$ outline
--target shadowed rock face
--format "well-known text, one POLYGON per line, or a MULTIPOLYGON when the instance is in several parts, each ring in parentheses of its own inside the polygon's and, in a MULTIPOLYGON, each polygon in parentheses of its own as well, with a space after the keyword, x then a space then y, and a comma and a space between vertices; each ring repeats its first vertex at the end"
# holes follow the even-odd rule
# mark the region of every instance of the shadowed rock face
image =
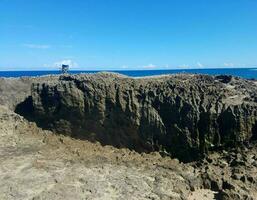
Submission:
POLYGON ((110 144, 117 147, 126 147, 140 151, 148 151, 159 150, 168 153, 185 161, 193 160, 208 152, 208 149, 233 145, 253 139, 257 139, 257 87, 256 82, 225 76, 181 75, 134 79, 115 74, 98 74, 94 75, 80 75, 62 76, 57 80, 36 83, 32 83, 31 96, 24 103, 19 105, 19 109, 22 114, 34 120, 43 127, 51 129, 59 133, 64 133, 79 138, 94 141, 99 141, 103 144, 110 144))

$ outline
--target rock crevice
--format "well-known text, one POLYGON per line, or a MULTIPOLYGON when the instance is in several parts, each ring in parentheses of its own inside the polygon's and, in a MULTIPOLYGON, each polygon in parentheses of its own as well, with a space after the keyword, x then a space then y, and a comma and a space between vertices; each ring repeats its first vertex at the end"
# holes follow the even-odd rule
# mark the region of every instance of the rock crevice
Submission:
MULTIPOLYGON (((74 75, 62 76, 54 80, 32 84, 30 101, 31 107, 27 116, 36 121, 39 125, 57 132, 93 141, 99 141, 103 144, 110 144, 116 147, 124 147, 146 152, 157 150, 166 152, 185 161, 189 161, 198 158, 213 148, 233 145, 256 138, 257 104, 256 100, 257 94, 257 87, 254 81, 225 76, 186 75, 185 74, 151 78, 143 78, 135 79, 115 74, 100 73, 95 75, 74 75)), ((25 112, 21 105, 21 112, 25 112)))

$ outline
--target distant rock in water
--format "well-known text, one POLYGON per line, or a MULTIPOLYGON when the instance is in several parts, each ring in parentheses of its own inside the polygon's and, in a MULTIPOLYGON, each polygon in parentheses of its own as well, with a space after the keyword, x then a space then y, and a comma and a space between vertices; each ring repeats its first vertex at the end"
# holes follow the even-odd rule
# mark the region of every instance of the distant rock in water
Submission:
POLYGON ((243 142, 257 139, 257 86, 256 82, 228 76, 215 76, 182 74, 144 78, 133 78, 111 73, 100 73, 93 75, 67 75, 56 78, 38 82, 34 81, 31 88, 31 96, 24 102, 17 106, 16 111, 37 122, 40 126, 53 130, 58 133, 67 134, 73 137, 90 140, 112 145, 116 147, 126 147, 141 152, 147 152, 157 150, 167 153, 184 161, 188 161, 196 159, 207 153, 211 149, 236 145, 243 142))

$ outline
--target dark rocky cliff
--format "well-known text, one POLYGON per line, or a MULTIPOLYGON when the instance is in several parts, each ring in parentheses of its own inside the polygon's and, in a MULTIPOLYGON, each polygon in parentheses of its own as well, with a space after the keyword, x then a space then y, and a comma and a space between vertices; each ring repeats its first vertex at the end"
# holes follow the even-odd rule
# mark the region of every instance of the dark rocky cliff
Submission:
POLYGON ((157 150, 168 153, 185 161, 193 160, 206 153, 211 149, 236 145, 243 142, 257 139, 257 82, 226 76, 185 75, 187 74, 135 79, 115 74, 102 73, 94 75, 80 75, 62 76, 58 79, 33 84, 30 98, 19 106, 18 112, 36 121, 40 126, 51 129, 59 133, 67 134, 82 139, 87 139, 93 141, 99 141, 103 144, 110 144, 117 147, 126 147, 140 151, 150 151, 157 150))

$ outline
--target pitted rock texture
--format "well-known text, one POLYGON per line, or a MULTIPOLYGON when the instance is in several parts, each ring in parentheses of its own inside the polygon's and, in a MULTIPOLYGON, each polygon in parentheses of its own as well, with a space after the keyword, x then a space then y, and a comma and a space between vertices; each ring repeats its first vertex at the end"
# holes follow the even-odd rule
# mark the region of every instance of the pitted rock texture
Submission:
POLYGON ((110 144, 116 147, 126 147, 140 152, 159 151, 179 158, 184 161, 188 161, 198 158, 212 149, 229 146, 235 146, 240 143, 257 139, 257 87, 256 82, 227 76, 190 75, 184 74, 145 78, 131 78, 116 74, 106 73, 100 73, 93 75, 73 75, 61 76, 57 79, 32 84, 31 95, 20 107, 21 114, 36 121, 41 127, 48 128, 59 133, 64 133, 82 139, 101 142, 103 144, 110 144))
POLYGON ((31 95, 31 87, 32 83, 38 83, 42 82, 53 81, 54 79, 58 79, 58 76, 55 76, 50 75, 46 76, 36 77, 31 77, 11 78, 1 78, 0 76, 0 105, 3 105, 12 110, 14 110, 18 104, 22 102, 31 95))
POLYGON ((217 151, 202 160, 190 163, 182 163, 167 156, 162 157, 157 151, 149 154, 135 152, 124 148, 118 149, 108 145, 102 146, 98 143, 93 143, 86 141, 73 139, 67 136, 55 134, 50 131, 41 129, 34 123, 28 121, 7 108, 0 105, 0 200, 34 200, 57 199, 63 200, 102 199, 108 199, 163 200, 167 199, 176 200, 209 200, 213 199, 222 200, 239 200, 243 199, 256 200, 257 194, 257 144, 253 142, 247 146, 232 148, 227 151, 217 151))

